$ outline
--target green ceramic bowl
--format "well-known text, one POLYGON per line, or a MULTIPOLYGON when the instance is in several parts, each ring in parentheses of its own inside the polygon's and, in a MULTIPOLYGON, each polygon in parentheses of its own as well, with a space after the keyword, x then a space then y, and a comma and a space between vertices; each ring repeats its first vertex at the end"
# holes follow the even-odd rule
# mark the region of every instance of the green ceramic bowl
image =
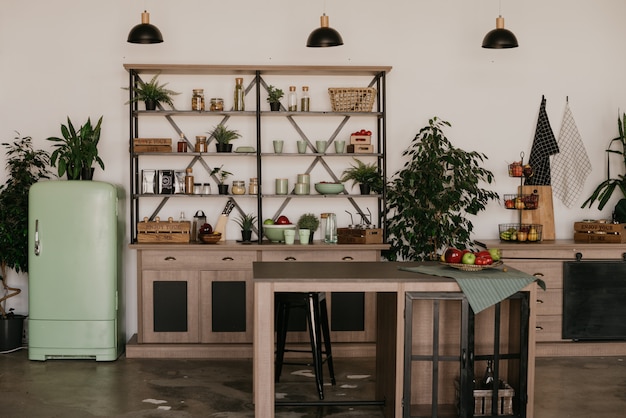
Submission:
POLYGON ((317 192, 321 194, 338 194, 344 191, 344 187, 343 183, 315 183, 314 187, 317 192))
POLYGON ((272 242, 285 242, 284 234, 284 230, 289 229, 295 230, 296 226, 295 224, 282 225, 275 224, 271 225, 263 225, 263 231, 265 236, 272 242))

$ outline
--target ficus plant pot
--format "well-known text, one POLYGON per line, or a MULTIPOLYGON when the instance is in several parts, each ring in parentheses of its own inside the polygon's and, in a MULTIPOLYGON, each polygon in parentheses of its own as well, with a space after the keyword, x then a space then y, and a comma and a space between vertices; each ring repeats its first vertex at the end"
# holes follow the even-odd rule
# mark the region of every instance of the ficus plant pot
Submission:
POLYGON ((0 318, 0 351, 9 351, 21 347, 22 343, 24 323, 26 316, 20 315, 16 315, 5 319, 0 318))
POLYGON ((216 143, 216 151, 219 152, 232 152, 233 144, 227 143, 216 143))

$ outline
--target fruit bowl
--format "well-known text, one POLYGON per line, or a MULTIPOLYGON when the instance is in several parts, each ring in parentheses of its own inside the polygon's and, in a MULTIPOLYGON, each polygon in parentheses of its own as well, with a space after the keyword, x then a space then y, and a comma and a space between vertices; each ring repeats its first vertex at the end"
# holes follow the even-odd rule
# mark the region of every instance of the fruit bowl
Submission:
POLYGON ((480 265, 470 264, 454 263, 440 262, 440 264, 448 266, 459 270, 466 271, 477 271, 494 268, 501 266, 504 263, 501 261, 497 261, 490 265, 480 265))
POLYGON ((524 242, 529 243, 540 242, 542 238, 542 225, 538 224, 499 224, 499 237, 502 242, 524 242))
POLYGON ((507 209, 520 210, 533 210, 538 208, 539 198, 539 194, 504 194, 504 204, 507 209))
POLYGON ((278 224, 264 224, 263 229, 264 235, 272 242, 285 242, 284 234, 284 230, 290 229, 295 230, 296 226, 295 224, 288 224, 284 225, 278 224))
POLYGON ((209 244, 214 244, 220 241, 222 234, 220 233, 212 233, 210 234, 199 234, 198 236, 201 242, 209 244))
POLYGON ((314 186, 316 191, 321 194, 338 194, 344 191, 344 187, 343 183, 318 182, 314 186))

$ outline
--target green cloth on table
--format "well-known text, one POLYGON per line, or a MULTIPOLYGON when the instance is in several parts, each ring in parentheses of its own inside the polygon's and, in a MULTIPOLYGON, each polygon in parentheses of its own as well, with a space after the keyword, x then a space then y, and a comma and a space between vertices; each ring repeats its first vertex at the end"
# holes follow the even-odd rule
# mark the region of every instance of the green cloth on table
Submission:
POLYGON ((467 299, 474 312, 477 313, 509 297, 524 288, 529 284, 536 281, 545 291, 545 284, 539 279, 526 273, 507 267, 507 272, 503 271, 501 267, 487 269, 476 271, 464 271, 440 264, 428 264, 415 267, 399 267, 400 270, 452 278, 456 280, 467 299))

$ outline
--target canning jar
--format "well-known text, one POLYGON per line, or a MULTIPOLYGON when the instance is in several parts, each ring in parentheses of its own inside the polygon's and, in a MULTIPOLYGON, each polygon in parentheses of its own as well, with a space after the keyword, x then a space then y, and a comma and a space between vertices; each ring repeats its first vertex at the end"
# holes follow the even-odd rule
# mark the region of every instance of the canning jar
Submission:
POLYGON ((256 195, 258 192, 258 179, 256 178, 250 178, 250 180, 248 188, 248 194, 252 195, 256 195))
POLYGON ((207 147, 206 136, 196 136, 195 152, 207 152, 207 147))
POLYGON ((223 111, 224 107, 224 103, 222 98, 211 98, 210 105, 210 111, 223 111))
POLYGON ((237 180, 232 182, 232 193, 235 195, 241 195, 245 194, 246 190, 245 189, 245 182, 240 180, 237 180))
POLYGON ((204 90, 202 89, 194 89, 193 92, 192 101, 191 106, 192 104, 192 110, 199 111, 204 111, 205 109, 204 90))

